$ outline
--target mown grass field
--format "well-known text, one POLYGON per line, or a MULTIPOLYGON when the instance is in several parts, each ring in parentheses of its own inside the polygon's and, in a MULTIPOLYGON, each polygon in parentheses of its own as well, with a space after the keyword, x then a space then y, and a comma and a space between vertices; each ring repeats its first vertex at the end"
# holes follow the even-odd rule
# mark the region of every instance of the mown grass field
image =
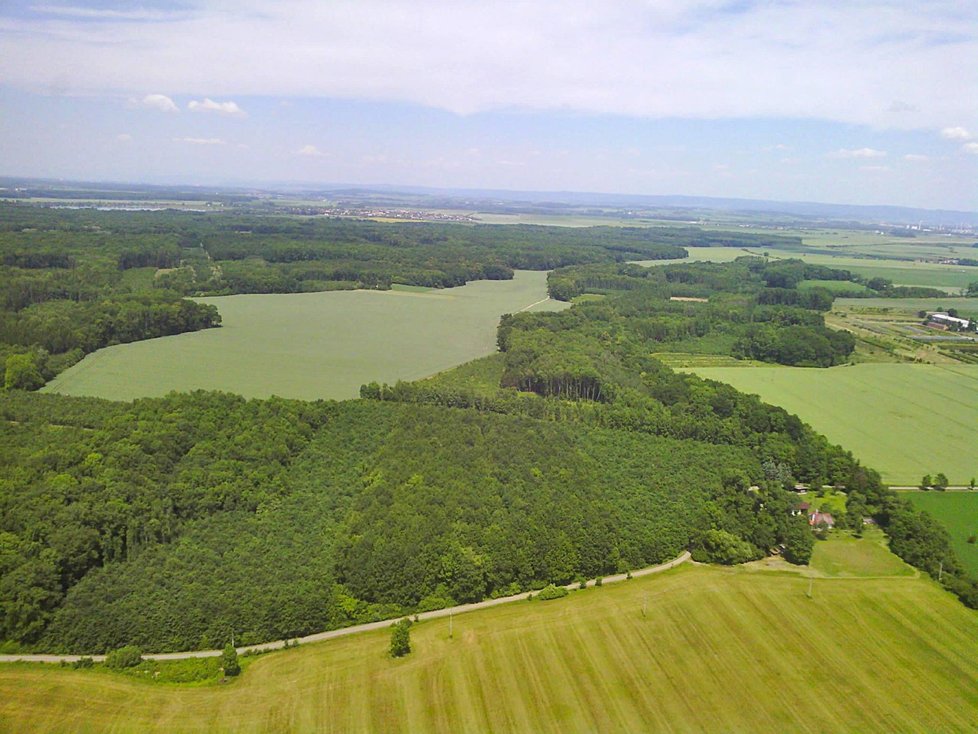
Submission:
POLYGON ((887 483, 916 485, 924 474, 945 473, 953 484, 965 484, 978 473, 978 454, 975 450, 975 431, 978 424, 978 365, 861 364, 825 369, 780 367, 736 368, 691 368, 703 377, 729 383, 741 391, 758 394, 766 402, 779 405, 796 414, 834 442, 852 451, 864 464, 879 470, 887 483))
MULTIPOLYGON (((978 280, 978 268, 892 259, 870 259, 846 254, 834 255, 767 248, 752 248, 750 253, 738 248, 714 247, 688 248, 690 258, 683 260, 639 261, 641 265, 648 266, 682 262, 706 261, 727 262, 748 254, 766 254, 773 259, 797 258, 810 263, 845 270, 867 278, 883 277, 898 285, 911 285, 941 288, 955 292, 978 280)), ((894 244, 894 252, 898 252, 894 244)))
POLYGON ((844 578, 912 577, 917 575, 916 570, 889 551, 883 530, 871 527, 865 529, 863 538, 856 538, 849 534, 838 531, 833 532, 830 540, 816 542, 810 563, 811 568, 829 577, 844 578))
POLYGON ((448 639, 448 620, 423 622, 411 629, 412 654, 398 661, 387 658, 388 632, 366 633, 271 655, 251 662, 241 680, 197 689, 155 685, 97 672, 24 665, 0 666, 0 729, 10 732, 134 731, 265 732, 297 731, 458 732, 706 732, 971 731, 978 718, 978 617, 927 579, 815 579, 812 599, 807 596, 809 581, 803 574, 688 566, 670 573, 579 592, 552 602, 521 602, 454 618, 454 638, 448 639))
POLYGON ((899 299, 875 298, 838 298, 833 303, 833 310, 884 309, 893 314, 906 314, 914 316, 921 310, 930 311, 956 309, 962 318, 978 318, 978 298, 971 298, 949 297, 950 298, 928 299, 915 298, 899 299))
POLYGON ((59 393, 121 399, 163 395, 173 390, 218 389, 253 397, 278 396, 303 399, 356 397, 361 383, 417 379, 495 351, 499 315, 532 306, 535 310, 566 308, 567 304, 547 300, 545 272, 519 271, 511 281, 478 281, 459 288, 438 290, 348 291, 300 294, 245 295, 200 299, 217 305, 224 321, 221 328, 111 347, 96 352, 57 377, 44 390, 59 393))
POLYGON ((900 494, 919 508, 925 510, 942 523, 950 534, 955 552, 959 560, 973 575, 978 576, 978 544, 971 544, 966 541, 969 536, 978 535, 978 492, 906 492, 900 494))

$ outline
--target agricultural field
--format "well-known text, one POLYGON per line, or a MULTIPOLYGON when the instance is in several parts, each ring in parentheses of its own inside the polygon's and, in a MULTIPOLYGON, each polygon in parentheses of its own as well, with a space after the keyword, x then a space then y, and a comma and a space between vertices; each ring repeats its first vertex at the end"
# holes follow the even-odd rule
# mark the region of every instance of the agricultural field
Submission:
POLYGON ((781 367, 736 368, 720 367, 695 367, 691 370, 704 377, 727 383, 796 414, 830 439, 848 449, 864 463, 878 470, 889 484, 916 485, 924 474, 945 473, 953 484, 965 484, 978 473, 978 455, 975 451, 975 427, 978 423, 978 365, 859 364, 825 369, 781 367))
POLYGON ((949 297, 937 299, 933 298, 837 298, 833 303, 833 310, 858 313, 871 310, 893 315, 905 315, 910 316, 917 320, 917 315, 921 310, 931 312, 940 310, 956 309, 961 318, 978 318, 978 298, 949 297))
POLYGON ((173 390, 217 389, 254 397, 278 396, 304 399, 357 397, 361 383, 417 379, 495 351, 499 315, 524 309, 557 310, 569 305, 547 299, 545 272, 518 271, 514 280, 478 281, 457 288, 342 291, 296 294, 242 295, 198 299, 217 306, 223 318, 223 327, 106 348, 92 354, 48 384, 44 391, 124 400, 165 394, 173 390))
POLYGON ((258 658, 231 684, 188 688, 137 681, 104 673, 37 665, 0 666, 0 727, 7 731, 373 731, 398 732, 513 731, 542 732, 593 731, 813 732, 838 731, 965 732, 978 720, 978 616, 928 580, 913 578, 817 578, 808 597, 809 578, 799 573, 684 566, 669 573, 583 591, 553 602, 518 602, 453 618, 451 638, 448 619, 425 621, 411 628, 412 654, 395 661, 386 656, 390 634, 385 630, 340 638, 258 658), (813 638, 812 619, 824 633, 813 638))
POLYGON ((919 508, 926 511, 943 524, 951 535, 952 545, 962 565, 973 575, 978 576, 978 544, 966 542, 969 536, 978 535, 978 492, 962 492, 958 491, 942 492, 909 491, 900 494, 919 508))
MULTIPOLYGON (((852 254, 833 255, 814 252, 806 252, 804 248, 794 251, 771 248, 751 248, 747 250, 734 247, 690 247, 687 262, 703 261, 728 262, 745 255, 766 255, 772 259, 797 258, 809 263, 845 270, 867 278, 883 277, 898 285, 924 286, 944 289, 954 293, 966 288, 969 283, 978 281, 978 268, 898 259, 885 259, 878 255, 873 259, 852 254)), ((644 266, 660 265, 684 261, 680 260, 649 260, 638 262, 644 266)), ((892 245, 894 255, 906 256, 902 250, 897 250, 898 245, 892 245)), ((792 234, 789 230, 779 234, 792 234)))
POLYGON ((863 538, 856 538, 849 534, 834 530, 829 540, 816 542, 810 563, 812 569, 825 576, 839 578, 914 577, 919 573, 889 551, 883 531, 874 527, 865 528, 863 538))

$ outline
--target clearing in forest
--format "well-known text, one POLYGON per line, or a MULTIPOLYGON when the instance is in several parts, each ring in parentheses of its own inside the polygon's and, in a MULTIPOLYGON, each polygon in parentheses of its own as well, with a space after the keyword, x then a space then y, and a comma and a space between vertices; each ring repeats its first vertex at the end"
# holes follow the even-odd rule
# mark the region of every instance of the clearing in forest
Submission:
POLYGON ((218 306, 224 324, 219 328, 115 346, 95 352, 53 380, 44 391, 122 400, 165 395, 172 390, 216 389, 253 397, 323 398, 344 399, 356 397, 362 383, 418 379, 495 351, 497 325, 501 314, 523 310, 557 310, 570 305, 547 299, 546 272, 517 271, 513 280, 476 281, 457 288, 444 289, 373 291, 369 290, 292 294, 242 295, 198 299, 218 306))

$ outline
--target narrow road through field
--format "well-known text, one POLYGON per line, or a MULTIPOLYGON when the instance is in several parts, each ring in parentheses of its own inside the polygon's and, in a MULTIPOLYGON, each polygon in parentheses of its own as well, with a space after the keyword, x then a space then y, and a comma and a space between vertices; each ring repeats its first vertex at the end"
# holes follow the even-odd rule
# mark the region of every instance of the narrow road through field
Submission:
MULTIPOLYGON (((522 592, 518 594, 436 610, 417 615, 420 620, 436 619, 464 613, 526 599, 528 592, 522 592)), ((395 620, 389 619, 376 622, 357 625, 314 634, 295 640, 301 644, 317 642, 367 631, 388 628, 395 620)), ((77 655, 35 654, 11 655, 0 655, 0 663, 11 662, 41 662, 48 663, 73 662, 84 656, 77 655)), ((148 653, 142 656, 147 659, 166 660, 212 657, 221 656, 222 650, 200 650, 170 653, 148 653)), ((631 572, 632 578, 663 572, 691 560, 690 552, 686 551, 676 558, 664 563, 631 572)), ((249 651, 262 652, 285 648, 286 640, 280 640, 271 642, 237 648, 239 655, 249 651)), ((629 574, 618 574, 602 578, 604 584, 627 580, 629 574)), ((104 661, 105 655, 92 655, 93 660, 100 662, 104 661)), ((569 589, 579 588, 577 583, 565 585, 569 589)), ((595 581, 591 580, 586 583, 588 587, 594 586, 595 581)))

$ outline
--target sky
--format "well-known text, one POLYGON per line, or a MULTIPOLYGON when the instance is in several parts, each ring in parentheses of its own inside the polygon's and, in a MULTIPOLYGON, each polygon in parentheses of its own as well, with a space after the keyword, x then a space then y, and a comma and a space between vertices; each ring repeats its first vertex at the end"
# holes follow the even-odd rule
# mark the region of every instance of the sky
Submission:
POLYGON ((887 1, 595 0, 188 0, 184 2, 0 2, 0 175, 134 182, 207 184, 332 183, 734 197, 858 204, 883 204, 978 211, 978 2, 967 0, 887 1))

